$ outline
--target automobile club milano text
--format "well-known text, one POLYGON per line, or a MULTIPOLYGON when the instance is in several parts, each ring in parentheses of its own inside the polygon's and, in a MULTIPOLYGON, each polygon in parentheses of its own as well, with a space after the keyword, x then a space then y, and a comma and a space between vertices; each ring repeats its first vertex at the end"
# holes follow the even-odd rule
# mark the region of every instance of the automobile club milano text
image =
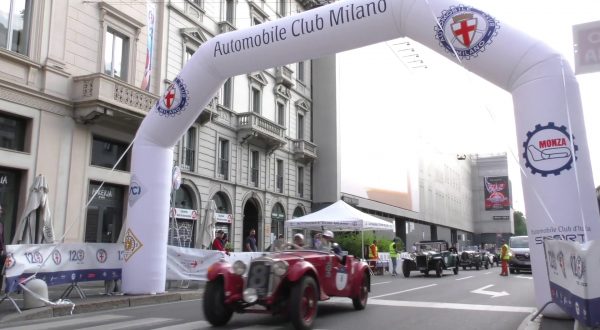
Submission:
POLYGON ((261 32, 252 36, 223 43, 216 41, 213 56, 217 57, 239 52, 281 41, 288 39, 289 35, 293 37, 299 37, 323 30, 326 26, 333 27, 359 20, 383 13, 388 9, 387 0, 378 0, 361 5, 349 4, 336 9, 330 10, 328 17, 324 17, 318 14, 311 18, 299 18, 293 21, 289 32, 287 28, 276 25, 266 29, 264 27, 261 32))

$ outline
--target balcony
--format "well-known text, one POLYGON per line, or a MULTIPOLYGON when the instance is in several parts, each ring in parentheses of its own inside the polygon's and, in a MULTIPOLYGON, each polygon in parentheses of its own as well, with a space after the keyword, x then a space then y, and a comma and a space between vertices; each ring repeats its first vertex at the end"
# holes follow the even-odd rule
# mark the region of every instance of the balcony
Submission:
POLYGON ((292 151, 294 155, 295 160, 303 162, 310 162, 317 158, 317 146, 313 143, 308 141, 302 140, 293 140, 292 145, 292 151))
POLYGON ((152 108, 158 99, 157 96, 125 82, 100 73, 86 75, 73 78, 73 84, 74 116, 76 121, 83 124, 90 124, 103 123, 109 125, 121 127, 125 129, 137 128, 150 109, 152 108))
POLYGON ((221 33, 225 33, 233 31, 237 30, 236 29, 233 24, 227 21, 221 21, 217 23, 219 28, 219 32, 221 33))
POLYGON ((292 88, 294 85, 292 76, 293 72, 291 69, 286 66, 281 66, 283 67, 277 67, 275 71, 275 76, 277 85, 278 84, 282 84, 288 88, 292 88))
POLYGON ((273 122, 262 117, 258 114, 253 112, 237 113, 237 130, 240 143, 248 142, 252 141, 253 143, 263 147, 267 150, 267 154, 272 153, 273 151, 286 145, 285 128, 273 122))

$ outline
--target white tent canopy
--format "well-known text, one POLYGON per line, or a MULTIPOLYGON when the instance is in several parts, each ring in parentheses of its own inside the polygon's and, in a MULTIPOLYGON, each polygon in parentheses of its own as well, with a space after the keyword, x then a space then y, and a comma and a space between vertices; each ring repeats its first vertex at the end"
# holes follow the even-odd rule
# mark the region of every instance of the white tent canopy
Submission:
POLYGON ((371 215, 364 213, 341 200, 325 208, 313 213, 291 220, 286 221, 286 227, 293 229, 316 229, 320 230, 325 229, 333 231, 353 231, 376 230, 394 230, 394 224, 371 215))

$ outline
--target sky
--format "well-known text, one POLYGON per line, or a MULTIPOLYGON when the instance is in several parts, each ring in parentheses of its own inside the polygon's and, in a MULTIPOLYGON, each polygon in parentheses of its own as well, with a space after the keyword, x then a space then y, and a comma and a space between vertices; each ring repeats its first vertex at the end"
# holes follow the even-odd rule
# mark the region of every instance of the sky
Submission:
MULTIPOLYGON (((386 154, 383 166, 385 177, 376 172, 361 178, 384 189, 391 186, 406 186, 406 175, 399 174, 414 169, 414 164, 406 163, 403 154, 415 152, 415 138, 424 137, 436 151, 451 158, 458 154, 478 153, 482 154, 507 153, 509 170, 512 186, 514 209, 526 213, 522 193, 517 139, 515 131, 512 99, 509 93, 470 73, 431 50, 408 39, 398 39, 338 54, 338 80, 345 95, 338 95, 339 107, 345 111, 364 113, 353 122, 343 121, 342 155, 347 155, 359 148, 368 158, 386 154), (397 141, 398 148, 364 138, 364 134, 372 135, 376 140, 397 141), (368 95, 359 98, 348 95, 368 95), (368 57, 369 65, 363 65, 368 57)), ((573 25, 600 20, 600 0, 547 1, 533 0, 470 0, 465 2, 493 16, 502 24, 510 25, 545 43, 560 52, 574 69, 573 25)), ((600 186, 600 130, 593 130, 593 124, 600 123, 600 92, 600 73, 577 74, 581 95, 595 186, 600 186)), ((345 166, 354 166, 360 170, 360 163, 342 161, 345 166)))

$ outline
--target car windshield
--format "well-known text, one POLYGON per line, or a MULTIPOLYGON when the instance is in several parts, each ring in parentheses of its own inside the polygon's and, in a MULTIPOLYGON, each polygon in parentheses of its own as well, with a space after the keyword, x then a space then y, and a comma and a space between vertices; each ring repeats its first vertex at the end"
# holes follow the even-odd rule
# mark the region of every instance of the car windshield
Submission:
POLYGON ((513 248, 529 248, 529 246, 528 237, 513 237, 511 238, 510 239, 510 247, 513 248))

